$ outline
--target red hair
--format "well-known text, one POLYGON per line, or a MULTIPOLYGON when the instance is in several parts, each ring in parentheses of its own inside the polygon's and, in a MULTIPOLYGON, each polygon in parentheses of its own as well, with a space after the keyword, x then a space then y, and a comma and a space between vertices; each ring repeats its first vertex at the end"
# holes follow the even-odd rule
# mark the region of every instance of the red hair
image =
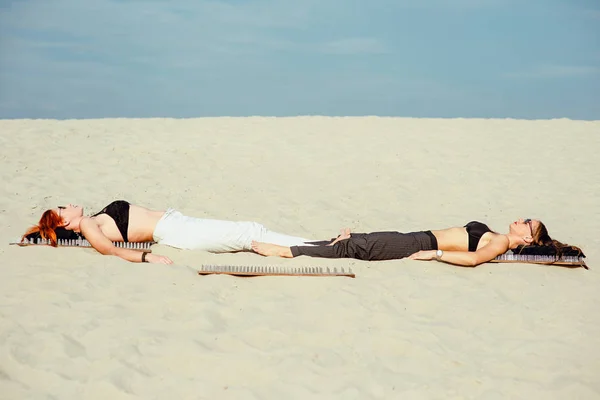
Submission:
POLYGON ((39 233, 42 239, 49 240, 51 245, 55 247, 57 246, 57 236, 55 230, 56 228, 64 226, 64 223, 61 217, 53 210, 48 210, 43 213, 38 225, 29 228, 23 236, 21 240, 25 240, 27 236, 33 233, 39 233))

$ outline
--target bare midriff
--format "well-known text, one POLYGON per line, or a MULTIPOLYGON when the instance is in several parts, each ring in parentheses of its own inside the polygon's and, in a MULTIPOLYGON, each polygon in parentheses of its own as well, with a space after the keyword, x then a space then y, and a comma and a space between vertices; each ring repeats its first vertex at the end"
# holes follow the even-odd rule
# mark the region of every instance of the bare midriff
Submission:
MULTIPOLYGON (((433 230, 431 231, 436 238, 438 245, 438 249, 446 251, 468 251, 469 237, 465 227, 455 227, 441 230, 433 230)), ((491 239, 494 234, 493 232, 486 232, 481 238, 477 247, 478 249, 486 245, 491 239)))
POLYGON ((166 211, 158 211, 130 204, 129 225, 128 233, 130 241, 140 242, 145 241, 152 241, 154 231, 158 222, 166 211))
MULTIPOLYGON (((128 240, 131 242, 145 242, 153 240, 153 234, 157 224, 160 219, 164 215, 165 211, 158 211, 131 204, 129 211, 128 240)), ((100 228, 106 237, 114 241, 122 241, 122 237, 113 219, 104 213, 93 218, 97 221, 100 228)))

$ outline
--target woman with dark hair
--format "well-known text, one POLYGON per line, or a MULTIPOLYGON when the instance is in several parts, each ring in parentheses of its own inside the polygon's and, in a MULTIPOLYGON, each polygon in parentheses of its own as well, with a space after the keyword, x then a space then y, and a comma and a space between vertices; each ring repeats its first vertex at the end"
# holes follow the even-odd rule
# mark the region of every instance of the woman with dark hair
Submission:
POLYGON ((252 249, 262 255, 290 258, 303 255, 313 257, 336 258, 353 258, 363 260, 387 260, 407 258, 415 260, 436 260, 462 266, 475 266, 490 261, 511 249, 532 245, 552 247, 555 255, 559 258, 564 248, 581 250, 572 246, 567 246, 551 238, 546 227, 541 221, 532 219, 520 219, 510 224, 507 234, 497 233, 481 222, 473 221, 462 227, 452 227, 447 229, 423 231, 408 233, 393 232, 351 233, 349 229, 344 230, 337 238, 328 241, 310 242, 310 246, 303 245, 287 246, 256 241, 252 243, 252 249))
POLYGON ((181 249, 202 250, 216 253, 246 251, 251 250, 252 241, 264 241, 289 246, 305 244, 307 239, 280 234, 269 230, 259 223, 246 221, 227 221, 189 217, 173 209, 162 211, 151 210, 119 199, 111 203, 101 211, 89 217, 85 216, 82 207, 70 204, 45 211, 37 225, 32 227, 23 235, 22 240, 41 238, 49 241, 52 246, 57 246, 57 239, 72 239, 83 236, 99 253, 107 255, 115 255, 131 262, 143 262, 173 264, 169 257, 114 246, 113 242, 145 242, 154 241, 161 244, 181 249))

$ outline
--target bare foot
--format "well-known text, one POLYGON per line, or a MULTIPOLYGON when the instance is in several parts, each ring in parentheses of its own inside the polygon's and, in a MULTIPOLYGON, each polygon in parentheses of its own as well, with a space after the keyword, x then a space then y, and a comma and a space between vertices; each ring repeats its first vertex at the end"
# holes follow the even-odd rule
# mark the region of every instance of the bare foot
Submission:
POLYGON ((287 258, 293 258, 293 256, 290 247, 288 247, 267 243, 262 242, 252 241, 251 246, 253 251, 264 256, 275 256, 287 258))
POLYGON ((332 242, 327 246, 331 246, 340 241, 343 240, 349 239, 351 236, 351 232, 350 228, 345 228, 340 231, 340 235, 332 242))

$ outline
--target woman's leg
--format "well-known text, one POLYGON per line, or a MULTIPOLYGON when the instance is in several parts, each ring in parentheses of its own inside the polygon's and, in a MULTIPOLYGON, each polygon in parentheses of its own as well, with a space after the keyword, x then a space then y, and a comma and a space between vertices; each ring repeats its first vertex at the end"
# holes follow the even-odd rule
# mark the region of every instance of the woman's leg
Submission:
POLYGON ((367 236, 374 234, 352 233, 348 238, 340 240, 335 240, 331 245, 319 246, 293 246, 289 249, 293 257, 304 255, 304 256, 324 258, 348 258, 365 259, 368 257, 366 243, 367 236))
POLYGON ((259 254, 266 256, 275 256, 287 258, 291 258, 303 255, 312 257, 329 258, 359 258, 360 250, 356 249, 360 247, 361 237, 366 234, 352 234, 350 238, 341 239, 340 237, 327 241, 309 242, 310 245, 290 246, 284 246, 263 242, 252 242, 252 249, 259 254))
POLYGON ((283 234, 269 230, 260 224, 252 222, 248 236, 245 245, 249 251, 251 247, 251 242, 254 241, 265 242, 283 246, 307 245, 311 242, 309 239, 283 234))
POLYGON ((202 250, 217 253, 243 251, 252 249, 252 241, 266 241, 285 246, 300 245, 307 243, 308 239, 282 234, 268 230, 262 224, 248 221, 229 221, 210 219, 203 219, 186 216, 175 210, 169 210, 159 223, 155 230, 155 239, 158 243, 178 248, 202 250))
POLYGON ((402 259, 420 250, 428 250, 437 249, 437 243, 433 243, 434 238, 432 234, 425 232, 402 233, 398 232, 376 232, 367 234, 359 234, 353 233, 349 239, 345 240, 341 240, 331 246, 317 246, 313 247, 301 246, 294 246, 290 248, 290 254, 294 257, 302 255, 313 257, 332 258, 352 258, 371 261, 382 260, 402 259))

